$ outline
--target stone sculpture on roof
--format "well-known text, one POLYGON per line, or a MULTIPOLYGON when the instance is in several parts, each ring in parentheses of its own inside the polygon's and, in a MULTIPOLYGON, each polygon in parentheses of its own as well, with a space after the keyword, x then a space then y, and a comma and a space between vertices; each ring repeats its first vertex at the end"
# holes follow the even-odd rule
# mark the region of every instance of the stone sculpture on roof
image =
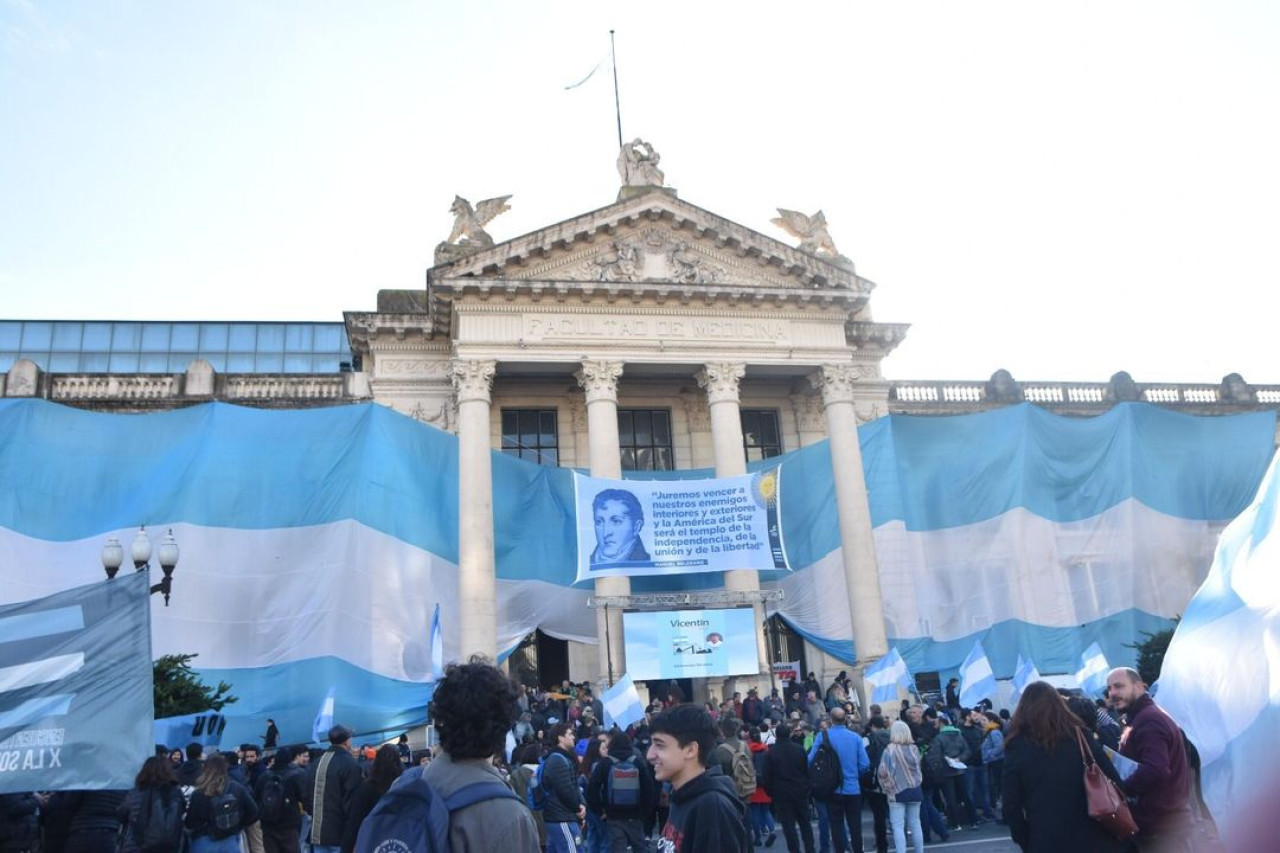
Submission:
POLYGON ((797 211, 778 208, 779 217, 773 218, 771 222, 801 241, 798 247, 800 251, 827 258, 842 259, 828 231, 824 213, 820 210, 811 216, 807 216, 797 211))
POLYGON ((617 162, 617 166, 624 186, 637 187, 660 187, 664 185, 665 175, 658 167, 661 157, 651 145, 638 138, 622 147, 617 162))
POLYGON ((448 262, 494 245, 494 240, 482 227, 500 214, 511 209, 506 203, 512 196, 508 195, 480 201, 474 208, 468 200, 458 195, 448 211, 455 216, 453 227, 447 239, 435 248, 436 264, 448 262))

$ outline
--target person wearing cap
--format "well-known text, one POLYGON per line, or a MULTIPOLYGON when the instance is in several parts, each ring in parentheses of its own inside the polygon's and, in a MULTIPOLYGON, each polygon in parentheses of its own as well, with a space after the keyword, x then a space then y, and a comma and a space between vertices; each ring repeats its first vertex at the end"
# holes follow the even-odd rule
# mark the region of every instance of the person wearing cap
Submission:
POLYGON ((352 730, 342 725, 335 725, 328 731, 329 749, 310 768, 302 788, 304 808, 312 819, 309 840, 314 853, 339 853, 354 800, 363 779, 361 769, 352 751, 352 730))

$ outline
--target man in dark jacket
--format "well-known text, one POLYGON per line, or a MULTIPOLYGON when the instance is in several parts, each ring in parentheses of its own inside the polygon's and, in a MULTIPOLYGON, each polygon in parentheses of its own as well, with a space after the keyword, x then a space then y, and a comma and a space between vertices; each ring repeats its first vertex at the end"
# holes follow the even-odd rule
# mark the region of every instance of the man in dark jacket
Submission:
POLYGON ((304 808, 312 818, 310 841, 314 853, 339 853, 340 848, 355 796, 362 781, 361 769, 351 750, 352 731, 345 726, 335 725, 329 732, 330 748, 311 766, 302 788, 304 808))
MULTIPOLYGON (((881 759, 890 741, 888 722, 880 713, 876 713, 870 718, 867 734, 868 745, 867 749, 870 762, 869 787, 863 789, 863 796, 873 816, 873 828, 877 853, 888 853, 888 814, 889 810, 887 796, 880 790, 877 776, 881 759)), ((879 708, 873 704, 872 710, 879 708)))
POLYGON ((544 789, 545 803, 543 814, 546 827, 548 853, 576 853, 579 822, 585 818, 586 809, 582 794, 577 784, 575 741, 574 733, 568 723, 559 722, 551 727, 550 734, 554 747, 544 760, 541 784, 544 789))
POLYGON ((964 774, 964 795, 967 803, 969 822, 975 826, 979 821, 979 812, 986 821, 996 820, 992 807, 986 767, 982 759, 982 743, 986 736, 985 722, 979 710, 962 708, 960 730, 969 750, 969 755, 965 760, 966 768, 964 774))
POLYGON ((254 789, 261 813, 260 819, 265 853, 299 853, 300 847, 299 836, 302 820, 300 805, 303 801, 303 783, 307 773, 299 762, 306 753, 305 747, 287 745, 276 749, 270 770, 260 775, 254 789), (271 798, 264 797, 269 786, 274 790, 271 798), (274 799, 278 793, 280 800, 277 813, 274 799), (278 779, 280 786, 277 790, 274 785, 278 779))
POLYGON ((926 758, 934 772, 933 776, 944 797, 950 822, 949 829, 957 829, 963 826, 959 803, 959 799, 963 786, 964 762, 969 758, 969 747, 960 731, 931 709, 926 712, 926 719, 932 718, 939 724, 926 758))
POLYGON ((1138 768, 1123 783, 1124 792, 1137 799, 1132 808, 1132 814, 1140 830, 1139 847, 1142 853, 1160 853, 1185 850, 1192 823, 1190 804, 1190 775, 1185 746, 1180 729, 1170 716, 1153 702, 1139 673, 1131 667, 1113 669, 1108 676, 1108 698, 1112 706, 1126 716, 1128 727, 1121 738, 1120 753, 1138 763, 1138 768))
POLYGON ((716 738, 715 726, 706 710, 692 704, 680 704, 654 716, 650 723, 652 740, 647 757, 654 767, 656 780, 671 783, 670 807, 666 824, 662 829, 658 849, 662 853, 745 853, 750 850, 750 836, 746 826, 745 807, 737 795, 731 779, 721 774, 717 767, 707 768, 716 738))
POLYGON ((656 808, 658 790, 649 765, 643 758, 635 753, 630 737, 622 731, 616 731, 609 739, 607 760, 597 761, 587 786, 586 797, 589 811, 604 818, 608 829, 609 849, 618 853, 625 853, 629 845, 635 851, 647 850, 647 843, 643 828, 651 812, 656 808), (610 775, 614 775, 614 784, 610 784, 610 775), (622 780, 635 783, 623 785, 622 780), (615 767, 619 769, 619 774, 613 773, 615 767))
POLYGON ((789 853, 800 853, 800 841, 804 846, 804 853, 814 853, 814 840, 808 814, 810 787, 806 752, 803 747, 804 730, 800 727, 780 726, 777 733, 777 739, 765 756, 761 784, 772 799, 777 820, 781 824, 789 853))
POLYGON ((183 786, 194 787, 203 769, 203 746, 198 743, 189 743, 185 749, 186 759, 175 771, 175 776, 179 785, 183 786))
POLYGON ((751 725, 760 725, 764 718, 764 706, 762 700, 759 698, 757 689, 753 687, 749 689, 747 697, 743 702, 742 718, 744 723, 751 725))

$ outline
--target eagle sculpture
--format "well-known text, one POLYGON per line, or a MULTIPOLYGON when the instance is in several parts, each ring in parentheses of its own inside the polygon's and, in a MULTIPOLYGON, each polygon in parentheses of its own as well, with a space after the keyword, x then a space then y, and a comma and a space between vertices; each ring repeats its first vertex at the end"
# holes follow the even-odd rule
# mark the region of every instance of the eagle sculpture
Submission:
POLYGON ((481 201, 473 208, 470 202, 458 195, 449 209, 455 217, 454 225, 446 243, 458 245, 492 246, 494 242, 492 238, 482 227, 498 215, 511 209, 506 203, 512 197, 510 195, 481 201))
POLYGON ((800 241, 799 250, 812 254, 836 258, 840 257, 828 231, 824 213, 820 210, 811 216, 795 211, 778 208, 780 216, 770 221, 800 241))

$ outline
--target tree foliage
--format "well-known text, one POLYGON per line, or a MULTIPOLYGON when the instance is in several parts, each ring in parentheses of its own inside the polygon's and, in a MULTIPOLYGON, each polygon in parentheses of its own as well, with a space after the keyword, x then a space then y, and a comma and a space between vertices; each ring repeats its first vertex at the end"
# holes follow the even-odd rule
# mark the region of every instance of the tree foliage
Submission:
POLYGON ((1144 682, 1150 685, 1155 683, 1159 678, 1164 658, 1173 636, 1180 617, 1175 617, 1175 626, 1154 633, 1148 632, 1143 632, 1144 640, 1127 646, 1137 651, 1138 657, 1136 666, 1144 682))
POLYGON ((202 682, 189 664, 196 658, 196 654, 163 655, 153 663, 153 676, 155 715, 156 719, 194 714, 212 710, 219 711, 225 706, 237 701, 237 697, 230 694, 231 685, 220 681, 215 689, 202 682))

